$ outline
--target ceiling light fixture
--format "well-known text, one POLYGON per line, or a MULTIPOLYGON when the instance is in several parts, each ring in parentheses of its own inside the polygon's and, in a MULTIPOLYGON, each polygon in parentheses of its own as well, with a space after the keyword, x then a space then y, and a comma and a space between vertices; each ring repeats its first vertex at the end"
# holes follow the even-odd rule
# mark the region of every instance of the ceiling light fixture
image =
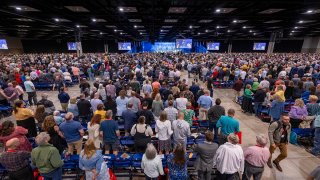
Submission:
POLYGON ((134 28, 137 28, 137 25, 134 25, 134 28))
POLYGON ((248 31, 251 33, 252 31, 253 30, 248 31))
POLYGON ((100 36, 101 35, 104 33, 100 32, 100 36))
POLYGON ((292 34, 294 33, 290 33, 290 36, 294 35, 292 34))
POLYGON ((114 32, 117 32, 117 29, 114 29, 114 32))
POLYGON ((295 30, 291 31, 293 33, 296 31, 293 31, 295 30))
POLYGON ((21 11, 23 9, 20 7, 15 7, 16 10, 21 11))
POLYGON ((307 13, 313 13, 313 10, 308 10, 307 13))
POLYGON ((246 29, 248 27, 244 26, 243 25, 243 29, 246 29))
POLYGON ((294 29, 298 29, 297 25, 295 28, 294 26, 294 29))
POLYGON ((94 18, 91 20, 94 22, 98 21, 94 18))
POLYGON ((192 29, 192 25, 190 25, 189 28, 192 29))
POLYGON ((124 33, 120 32, 120 36, 121 35, 124 33))
POLYGON ((297 23, 303 23, 305 21, 301 20, 297 23))
POLYGON ((256 33, 253 33, 253 35, 256 35, 256 33))
POLYGON ((202 33, 198 32, 198 36, 199 35, 202 33))
POLYGON ((141 35, 142 35, 142 32, 138 33, 141 35))
POLYGON ((233 20, 233 23, 237 23, 237 20, 233 20))
POLYGON ((217 26, 216 28, 219 29, 221 27, 217 26))
POLYGON ((123 12, 125 10, 121 7, 120 6, 119 11, 123 12))
POLYGON ((57 18, 53 19, 57 22, 61 21, 57 18))
POLYGON ((226 31, 229 33, 232 31, 228 30, 226 31))
POLYGON ((206 34, 208 31, 209 30, 205 30, 206 34))
POLYGON ((163 32, 162 28, 160 31, 163 32))
POLYGON ((220 11, 221 13, 221 9, 216 9, 215 12, 219 13, 220 11))
POLYGON ((77 28, 80 28, 80 25, 76 25, 77 28))

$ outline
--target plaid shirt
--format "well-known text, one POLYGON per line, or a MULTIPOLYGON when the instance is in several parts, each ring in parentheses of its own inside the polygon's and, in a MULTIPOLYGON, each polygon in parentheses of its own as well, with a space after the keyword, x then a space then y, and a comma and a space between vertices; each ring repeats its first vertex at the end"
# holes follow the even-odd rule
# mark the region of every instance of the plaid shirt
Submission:
POLYGON ((5 152, 1 154, 0 159, 0 164, 4 166, 8 172, 13 172, 17 171, 29 165, 29 159, 31 155, 30 152, 24 151, 16 151, 12 152, 5 152))

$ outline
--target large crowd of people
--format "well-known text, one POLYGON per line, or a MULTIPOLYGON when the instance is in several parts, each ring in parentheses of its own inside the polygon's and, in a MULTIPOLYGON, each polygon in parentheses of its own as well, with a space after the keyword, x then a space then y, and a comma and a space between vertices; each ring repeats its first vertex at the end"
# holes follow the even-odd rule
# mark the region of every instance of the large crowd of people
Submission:
POLYGON ((161 175, 167 174, 170 179, 188 179, 187 165, 190 158, 187 152, 192 150, 197 156, 194 167, 200 179, 212 179, 213 168, 217 168, 217 179, 236 179, 241 177, 245 179, 261 179, 265 164, 282 172, 280 161, 287 157, 287 147, 292 129, 297 128, 314 128, 314 146, 307 150, 316 156, 320 155, 320 107, 318 103, 320 96, 320 86, 318 82, 320 75, 320 54, 292 54, 236 53, 224 54, 208 53, 204 54, 196 53, 183 54, 179 53, 138 53, 136 54, 85 54, 79 57, 73 54, 44 54, 0 55, 0 106, 13 106, 13 116, 16 122, 4 121, 0 129, 0 140, 5 147, 4 155, 0 157, 0 163, 8 171, 10 179, 32 179, 32 166, 35 166, 44 178, 57 180, 62 178, 63 159, 73 154, 79 154, 79 168, 83 170, 87 179, 109 179, 108 168, 101 154, 123 155, 130 152, 143 153, 141 165, 147 179, 156 179, 161 175), (218 84, 231 82, 234 93, 233 100, 237 102, 241 99, 241 108, 244 113, 254 113, 259 118, 261 109, 266 108, 271 119, 268 134, 257 134, 256 139, 257 145, 244 149, 239 145, 240 123, 235 117, 235 109, 224 107, 220 99, 213 99, 214 89, 218 84), (49 91, 58 91, 57 99, 61 104, 54 104, 48 93, 37 94, 37 87, 39 83, 51 84, 49 91), (188 139, 195 131, 197 136, 204 136, 204 142, 188 147, 188 139), (134 147, 122 147, 119 140, 124 137, 133 137, 134 147), (73 97, 68 92, 68 87, 79 85, 80 93, 73 97), (167 155, 168 172, 165 171, 159 155, 167 155), (281 154, 272 162, 272 155, 278 147, 281 154), (34 137, 38 147, 32 148, 28 139, 34 137), (204 131, 198 125, 203 122, 209 122, 204 131), (284 109, 287 102, 292 104, 288 110, 284 109), (152 144, 154 137, 158 143, 152 144), (270 148, 266 147, 270 141, 270 148), (31 158, 31 165, 27 159, 31 158))

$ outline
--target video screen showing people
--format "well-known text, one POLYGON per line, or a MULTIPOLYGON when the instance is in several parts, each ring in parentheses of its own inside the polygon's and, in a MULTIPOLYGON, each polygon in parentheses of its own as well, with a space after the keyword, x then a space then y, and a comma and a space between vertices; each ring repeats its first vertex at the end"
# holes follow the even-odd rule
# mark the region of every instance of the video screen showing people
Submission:
POLYGON ((192 47, 192 39, 176 39, 176 48, 179 48, 177 49, 182 48, 191 49, 192 47))
POLYGON ((261 51, 265 50, 266 46, 266 43, 260 42, 258 43, 254 43, 253 50, 259 50, 257 51, 261 50, 261 51))
POLYGON ((131 50, 131 43, 129 42, 118 42, 118 50, 131 50))
POLYGON ((7 43, 5 39, 0 39, 0 49, 8 49, 8 47, 7 43))
POLYGON ((68 50, 73 51, 77 50, 77 43, 75 42, 69 42, 67 43, 68 49, 68 50))
POLYGON ((220 43, 218 42, 208 42, 207 45, 207 50, 219 50, 220 48, 220 43))

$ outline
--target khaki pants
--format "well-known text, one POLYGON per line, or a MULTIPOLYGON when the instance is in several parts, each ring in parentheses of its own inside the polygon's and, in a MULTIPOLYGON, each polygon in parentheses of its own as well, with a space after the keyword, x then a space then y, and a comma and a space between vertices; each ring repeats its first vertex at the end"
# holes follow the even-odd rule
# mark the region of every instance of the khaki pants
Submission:
POLYGON ((63 111, 67 111, 68 105, 68 103, 61 103, 61 106, 63 111))
POLYGON ((234 90, 235 102, 239 101, 238 100, 239 95, 240 97, 240 91, 238 91, 234 90))
POLYGON ((278 147, 280 151, 280 152, 279 156, 274 160, 279 163, 279 162, 287 157, 287 144, 283 143, 279 143, 281 144, 276 144, 276 147, 274 147, 270 145, 269 152, 270 150, 270 155, 269 159, 271 162, 272 156, 272 155, 276 149, 278 147))
POLYGON ((307 116, 306 119, 305 119, 300 123, 299 128, 310 128, 310 124, 314 119, 315 121, 315 117, 317 116, 307 116))
POLYGON ((82 139, 79 140, 71 143, 68 143, 68 152, 69 154, 73 154, 73 150, 76 149, 77 153, 77 154, 81 154, 80 153, 82 149, 82 139))
POLYGON ((199 118, 198 116, 199 120, 207 120, 208 118, 207 117, 208 111, 209 110, 201 107, 200 106, 199 113, 199 118))

